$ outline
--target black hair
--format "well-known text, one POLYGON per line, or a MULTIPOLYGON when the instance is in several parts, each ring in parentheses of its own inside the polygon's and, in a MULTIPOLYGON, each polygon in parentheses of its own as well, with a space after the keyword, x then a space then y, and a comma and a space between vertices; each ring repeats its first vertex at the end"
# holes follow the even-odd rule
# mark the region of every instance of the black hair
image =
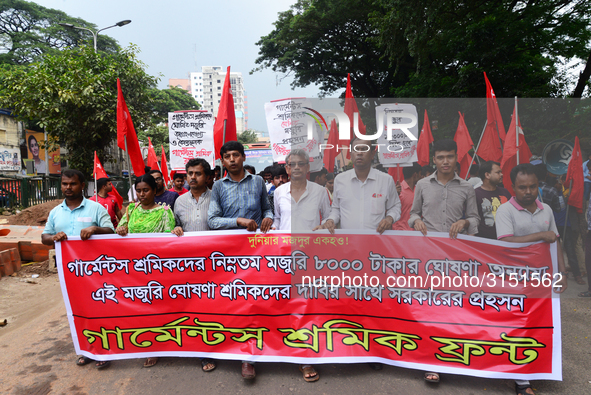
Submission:
POLYGON ((456 166, 457 174, 459 175, 461 172, 461 166, 460 162, 456 162, 456 166))
POLYGON ((178 172, 174 174, 173 179, 173 180, 180 179, 178 178, 183 179, 184 179, 184 174, 182 173, 178 173, 178 172))
POLYGON ((74 169, 66 169, 68 170, 64 170, 61 174, 62 178, 72 178, 77 177, 80 183, 83 184, 85 183, 85 177, 83 173, 78 170, 74 169))
POLYGON ((538 181, 542 181, 546 179, 548 172, 546 165, 544 163, 540 163, 542 164, 533 165, 535 174, 538 179, 538 181))
POLYGON ((457 143, 453 140, 449 139, 446 139, 442 140, 438 140, 434 142, 433 147, 433 156, 435 156, 437 151, 453 151, 457 154, 457 143))
POLYGON ((243 156, 245 156, 244 150, 244 146, 240 143, 237 141, 229 141, 224 144, 220 149, 220 155, 223 159, 223 157, 226 152, 233 151, 237 151, 243 156))
POLYGON ((320 171, 310 173, 310 181, 314 182, 315 181, 317 177, 321 176, 323 174, 328 174, 328 170, 326 168, 322 167, 320 171))
POLYGON ((515 185, 516 178, 518 174, 522 174, 529 175, 533 174, 534 176, 535 174, 539 181, 539 179, 536 173, 536 166, 533 165, 529 163, 526 163, 515 166, 511 171, 510 174, 510 178, 513 185, 515 185))
MULTIPOLYGON (((185 168, 188 173, 188 171, 189 167, 193 167, 201 165, 204 171, 206 176, 208 176, 212 174, 212 170, 210 164, 205 159, 201 158, 191 158, 186 164, 185 168)), ((217 167, 215 168, 219 170, 219 166, 215 166, 217 167)))
POLYGON ((412 166, 402 168, 402 171, 405 179, 407 179, 411 178, 414 174, 422 172, 422 168, 417 162, 413 162, 412 166))
POLYGON ((472 163, 469 169, 469 174, 477 176, 479 173, 479 166, 480 165, 472 163))
POLYGON ((486 173, 491 173, 492 171, 493 165, 501 166, 500 165, 500 163, 495 161, 488 161, 486 162, 485 162, 479 166, 478 176, 483 180, 485 180, 486 176, 485 177, 486 173))
MULTIPOLYGON (((353 145, 356 140, 360 140, 364 145, 369 146, 369 150, 371 151, 375 151, 376 149, 376 145, 377 141, 372 139, 373 140, 363 140, 360 138, 356 136, 354 136, 350 141, 349 147, 351 152, 354 152, 353 145)), ((357 152, 359 151, 354 151, 357 152)))
POLYGON ((334 173, 328 173, 326 177, 327 177, 327 181, 329 181, 334 180, 335 176, 334 173))
POLYGON ((246 171, 251 171, 252 174, 256 174, 256 170, 254 166, 250 165, 245 165, 243 166, 246 171))
POLYGON ((426 166, 422 166, 421 170, 421 174, 422 176, 426 176, 427 173, 431 173, 431 174, 435 172, 435 169, 430 165, 424 165, 426 166))
POLYGON ((273 178, 278 177, 282 175, 286 175, 287 177, 287 173, 285 167, 280 165, 276 165, 271 169, 271 173, 273 178))
POLYGON ((151 170, 147 173, 151 175, 152 175, 157 173, 161 175, 162 175, 162 172, 160 170, 156 169, 155 170, 151 170))
POLYGON ((215 171, 220 172, 221 168, 220 166, 215 166, 214 171, 215 173, 215 171))
POLYGON ((154 178, 151 174, 144 174, 143 176, 137 177, 134 183, 135 188, 139 183, 143 182, 149 185, 151 189, 156 190, 156 182, 154 178))
POLYGON ((29 134, 28 141, 28 146, 30 150, 30 148, 31 140, 35 140, 35 141, 38 145, 38 142, 35 136, 31 134, 30 136, 29 134))
POLYGON ((109 181, 109 178, 103 177, 104 178, 99 178, 97 181, 97 186, 96 184, 97 191, 99 191, 104 187, 106 186, 109 181))

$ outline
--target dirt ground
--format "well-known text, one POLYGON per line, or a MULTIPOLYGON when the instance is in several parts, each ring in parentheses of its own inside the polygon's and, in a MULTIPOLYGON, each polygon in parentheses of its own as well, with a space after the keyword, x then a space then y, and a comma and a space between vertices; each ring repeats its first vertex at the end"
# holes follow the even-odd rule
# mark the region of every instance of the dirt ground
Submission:
POLYGON ((21 211, 21 212, 15 215, 9 216, 4 217, 9 225, 20 225, 37 226, 41 226, 45 225, 48 216, 50 211, 55 207, 60 204, 63 200, 54 200, 45 203, 30 207, 21 211))

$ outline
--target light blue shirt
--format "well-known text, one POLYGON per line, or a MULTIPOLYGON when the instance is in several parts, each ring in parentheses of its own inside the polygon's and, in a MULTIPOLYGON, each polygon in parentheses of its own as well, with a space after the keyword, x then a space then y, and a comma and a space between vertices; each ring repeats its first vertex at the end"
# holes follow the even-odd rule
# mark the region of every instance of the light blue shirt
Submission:
POLYGON ((79 236, 82 229, 92 226, 96 226, 109 228, 114 231, 110 216, 105 208, 100 204, 84 198, 79 206, 72 210, 68 207, 65 200, 59 205, 52 209, 49 214, 43 234, 47 234, 54 235, 62 231, 68 236, 79 236))
POLYGON ((590 171, 588 167, 587 167, 590 161, 589 160, 583 163, 583 169, 584 181, 590 183, 591 183, 591 180, 588 178, 590 174, 590 171))
POLYGON ((273 219, 273 215, 268 198, 266 187, 264 181, 260 176, 251 174, 245 170, 245 177, 238 182, 231 179, 229 175, 214 183, 212 190, 212 194, 208 212, 208 224, 211 229, 228 229, 239 228, 237 222, 237 218, 254 219, 259 227, 263 218, 268 218, 273 219))

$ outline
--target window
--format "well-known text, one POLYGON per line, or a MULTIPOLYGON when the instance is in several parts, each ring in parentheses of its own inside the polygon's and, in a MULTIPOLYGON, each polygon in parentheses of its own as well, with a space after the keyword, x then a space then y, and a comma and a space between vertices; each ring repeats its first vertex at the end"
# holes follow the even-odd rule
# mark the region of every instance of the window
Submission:
POLYGON ((218 93, 218 97, 221 97, 221 93, 218 93))
POLYGON ((218 105, 220 102, 220 100, 218 100, 218 105))
POLYGON ((221 83, 221 80, 217 80, 217 83, 221 83))

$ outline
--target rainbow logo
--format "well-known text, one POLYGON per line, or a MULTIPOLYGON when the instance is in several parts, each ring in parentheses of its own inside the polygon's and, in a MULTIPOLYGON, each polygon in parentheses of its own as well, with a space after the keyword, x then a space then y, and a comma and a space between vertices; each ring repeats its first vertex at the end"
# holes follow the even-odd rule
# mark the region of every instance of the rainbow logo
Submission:
POLYGON ((317 111, 311 108, 306 107, 302 107, 305 109, 310 111, 314 113, 315 115, 305 112, 303 113, 310 116, 311 116, 316 122, 320 128, 321 129, 322 129, 322 125, 323 123, 325 127, 325 131, 326 129, 328 132, 328 128, 327 123, 323 116, 317 111), (322 120, 322 124, 321 123, 322 120))

